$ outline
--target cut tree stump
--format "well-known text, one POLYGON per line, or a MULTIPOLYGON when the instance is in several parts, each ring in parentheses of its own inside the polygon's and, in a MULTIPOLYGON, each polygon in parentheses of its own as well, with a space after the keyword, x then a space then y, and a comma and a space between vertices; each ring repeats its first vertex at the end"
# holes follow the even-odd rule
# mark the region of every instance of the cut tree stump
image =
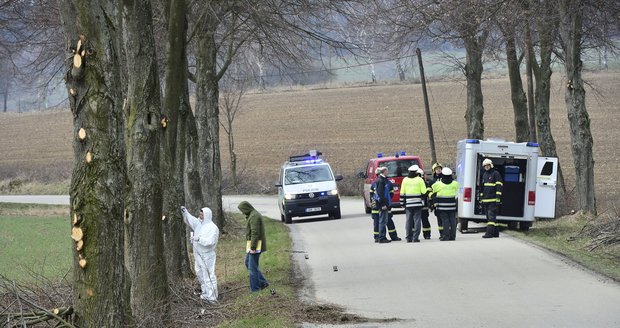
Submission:
POLYGON ((79 227, 73 227, 72 229, 71 238, 75 241, 77 242, 83 239, 83 230, 79 227))

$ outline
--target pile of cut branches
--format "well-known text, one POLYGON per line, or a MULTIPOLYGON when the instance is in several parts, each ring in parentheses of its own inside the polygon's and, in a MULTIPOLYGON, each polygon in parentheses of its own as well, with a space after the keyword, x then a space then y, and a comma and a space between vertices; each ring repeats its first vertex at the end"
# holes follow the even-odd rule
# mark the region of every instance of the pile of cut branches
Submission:
POLYGON ((587 237, 592 240, 585 246, 589 251, 593 251, 601 247, 611 247, 620 246, 620 217, 616 215, 612 216, 599 216, 593 219, 589 220, 587 224, 582 229, 577 237, 587 237))
POLYGON ((35 327, 39 326, 46 327, 60 327, 71 328, 75 327, 70 321, 70 317, 73 312, 71 305, 70 298, 71 292, 68 284, 64 283, 52 283, 48 280, 45 285, 39 286, 34 284, 28 285, 24 285, 0 275, 0 321, 4 327, 35 327))

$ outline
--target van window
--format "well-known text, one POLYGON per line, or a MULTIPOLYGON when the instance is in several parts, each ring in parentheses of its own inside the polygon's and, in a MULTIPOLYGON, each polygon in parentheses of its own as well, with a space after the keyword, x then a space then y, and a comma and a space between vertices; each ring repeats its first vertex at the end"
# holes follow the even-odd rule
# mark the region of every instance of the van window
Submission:
POLYGON ((379 166, 383 166, 387 167, 388 171, 387 177, 406 177, 408 174, 408 168, 413 165, 419 165, 419 162, 414 159, 412 160, 399 160, 387 161, 379 163, 379 166))
POLYGON ((540 174, 542 176, 551 176, 553 173, 553 162, 545 162, 540 174))
POLYGON ((332 175, 331 171, 327 165, 318 165, 314 166, 292 167, 286 169, 284 184, 287 185, 316 182, 329 181, 334 179, 332 175))

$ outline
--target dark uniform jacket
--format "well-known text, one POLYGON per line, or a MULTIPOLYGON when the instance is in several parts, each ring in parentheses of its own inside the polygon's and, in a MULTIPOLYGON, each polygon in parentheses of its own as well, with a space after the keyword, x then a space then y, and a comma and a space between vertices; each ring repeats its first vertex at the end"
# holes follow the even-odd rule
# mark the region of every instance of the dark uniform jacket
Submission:
POLYGON ((499 172, 493 168, 489 170, 484 172, 481 183, 480 199, 482 203, 500 203, 502 194, 503 185, 502 178, 499 172))

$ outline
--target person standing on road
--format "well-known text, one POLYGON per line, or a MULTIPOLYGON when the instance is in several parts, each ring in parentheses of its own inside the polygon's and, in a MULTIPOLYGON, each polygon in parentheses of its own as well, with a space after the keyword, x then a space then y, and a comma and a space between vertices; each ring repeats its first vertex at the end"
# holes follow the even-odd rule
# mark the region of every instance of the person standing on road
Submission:
POLYGON ((456 197, 459 187, 458 182, 453 180, 452 175, 452 170, 446 167, 442 169, 442 178, 432 186, 433 192, 433 197, 439 219, 441 218, 443 225, 443 234, 441 238, 442 241, 455 240, 456 236, 456 218, 457 204, 456 197))
POLYGON ((485 171, 482 177, 482 186, 478 189, 483 191, 480 194, 480 200, 483 206, 487 220, 487 226, 486 233, 481 237, 488 238, 499 237, 499 226, 496 218, 501 204, 501 201, 503 185, 502 177, 498 171, 494 169, 493 162, 487 158, 482 163, 485 171))
POLYGON ((238 205, 238 209, 245 215, 247 220, 246 231, 246 255, 245 264, 249 274, 250 292, 255 292, 268 287, 269 283, 264 277, 259 267, 260 255, 267 250, 267 243, 262 215, 247 201, 243 201, 238 205))
POLYGON ((421 168, 418 169, 418 173, 425 183, 426 189, 426 198, 423 205, 421 214, 422 224, 422 231, 424 239, 431 239, 431 228, 429 220, 429 195, 432 191, 429 182, 425 179, 424 172, 421 168))
POLYGON ((388 243, 392 241, 386 238, 386 229, 387 223, 389 216, 389 212, 391 208, 391 201, 390 192, 391 188, 388 180, 386 176, 387 174, 387 167, 382 167, 378 168, 379 174, 377 181, 375 199, 379 208, 378 231, 379 231, 378 242, 381 243, 388 243))
POLYGON ((421 230, 421 216, 422 208, 426 199, 426 185, 424 181, 420 176, 418 172, 419 168, 418 165, 413 165, 408 168, 408 176, 403 179, 400 189, 400 199, 401 205, 405 208, 406 220, 406 240, 408 243, 413 242, 420 242, 419 237, 421 230))
MULTIPOLYGON (((441 172, 443 168, 441 164, 437 162, 433 164, 431 168, 432 172, 432 179, 430 182, 429 186, 431 186, 435 183, 440 180, 442 176, 441 172)), ((443 223, 439 215, 439 212, 434 209, 434 204, 428 204, 431 206, 430 210, 435 210, 435 214, 437 221, 438 227, 438 231, 440 238, 440 240, 443 235, 443 223)), ((432 187, 431 190, 432 192, 432 187)))
MULTIPOLYGON (((377 179, 375 179, 372 183, 370 187, 369 194, 371 202, 371 217, 373 221, 373 236, 375 243, 379 242, 379 215, 380 209, 377 205, 375 198, 377 179)), ((392 220, 393 215, 390 209, 386 226, 391 241, 399 241, 403 239, 399 238, 397 232, 393 219, 392 220)), ((388 180, 390 187, 390 200, 393 195, 394 191, 393 184, 388 180)), ((374 174, 379 175, 379 169, 376 169, 374 174)))
POLYGON ((212 222, 212 212, 207 206, 201 209, 197 218, 189 214, 185 206, 181 206, 181 211, 185 224, 190 227, 193 232, 191 240, 193 249, 196 275, 200 283, 202 292, 200 298, 210 303, 217 302, 218 293, 217 280, 215 273, 216 253, 215 251, 219 237, 219 228, 212 222))

